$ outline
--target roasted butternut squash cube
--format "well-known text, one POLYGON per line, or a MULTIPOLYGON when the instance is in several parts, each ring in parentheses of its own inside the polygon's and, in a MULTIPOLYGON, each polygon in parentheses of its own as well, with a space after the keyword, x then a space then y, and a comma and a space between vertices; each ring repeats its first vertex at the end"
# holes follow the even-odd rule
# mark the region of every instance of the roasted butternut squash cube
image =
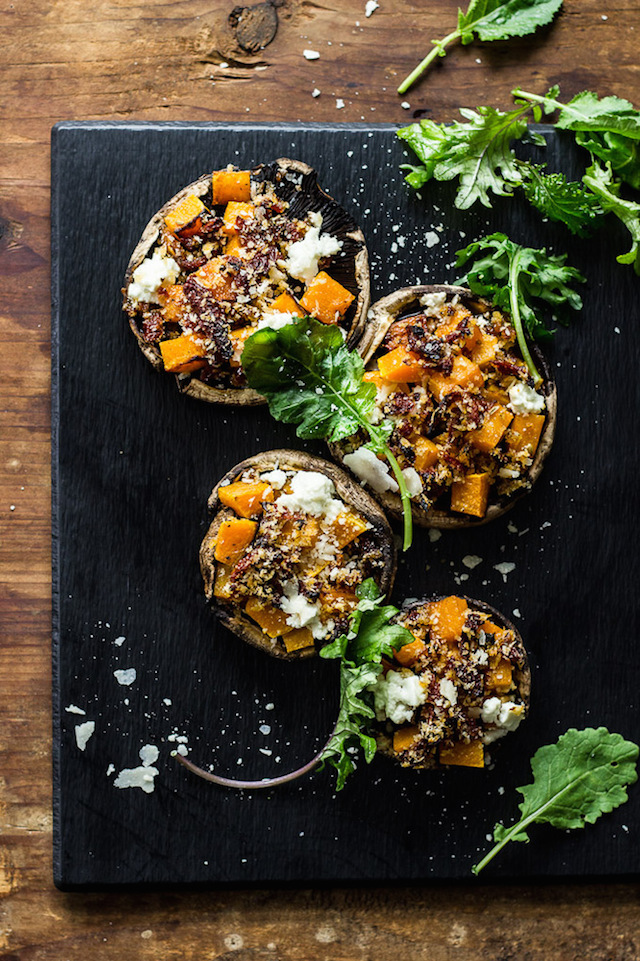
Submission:
POLYGON ((393 735, 393 752, 400 753, 410 748, 419 735, 419 727, 415 725, 409 725, 398 728, 393 735))
POLYGON ((513 419, 507 439, 507 443, 510 449, 518 452, 525 451, 532 457, 537 449, 545 420, 544 414, 517 414, 513 419))
POLYGON ((201 215, 206 209, 200 198, 194 194, 184 197, 164 218, 165 224, 170 231, 183 237, 190 236, 198 232, 202 227, 201 215))
POLYGON ((433 633, 440 639, 450 644, 458 641, 461 637, 466 620, 468 605, 466 599, 456 596, 449 596, 430 604, 429 611, 429 622, 433 633))
POLYGON ((459 387, 467 389, 473 387, 482 387, 484 383, 484 377, 480 368, 477 364, 462 354, 457 354, 453 361, 453 367, 450 375, 445 375, 439 371, 428 375, 427 382, 432 393, 439 402, 448 393, 452 390, 459 387))
POLYGON ((249 336, 255 332, 256 328, 252 326, 247 326, 229 331, 228 335, 234 350, 233 356, 230 360, 231 366, 236 367, 240 366, 242 353, 245 343, 249 336))
POLYGON ((490 666, 485 675, 485 692, 490 693, 494 692, 499 694, 506 693, 513 687, 513 671, 511 663, 506 658, 499 658, 496 664, 490 666))
POLYGON ((212 173, 212 205, 226 204, 231 201, 242 202, 251 201, 251 190, 250 171, 219 170, 212 173))
POLYGON ((336 540, 339 548, 343 548, 369 529, 369 524, 364 518, 353 512, 347 511, 339 514, 336 519, 331 528, 332 533, 336 540))
POLYGON ((415 457, 414 466, 417 471, 425 471, 434 466, 438 462, 439 456, 439 450, 436 444, 429 439, 418 436, 412 442, 415 452, 415 457))
POLYGON ((395 658, 403 667, 409 667, 414 664, 417 659, 426 648, 424 642, 416 638, 415 640, 404 645, 395 652, 395 658))
POLYGON ((309 628, 303 627, 304 628, 294 629, 286 633, 283 637, 283 642, 287 652, 289 653, 307 648, 314 647, 314 642, 313 635, 309 628))
POLYGON ((226 257, 235 257, 245 259, 251 256, 251 252, 246 249, 247 248, 242 247, 240 238, 238 234, 232 234, 227 241, 224 252, 226 257))
POLYGON ((165 370, 172 373, 187 373, 202 368, 205 364, 205 350, 190 335, 186 334, 169 340, 161 341, 159 345, 165 370))
POLYGON ((425 370, 421 363, 420 356, 404 347, 400 346, 379 357, 378 363, 379 373, 383 380, 396 384, 420 382, 425 374, 425 370))
POLYGON ((478 337, 471 352, 471 358, 476 364, 482 368, 494 361, 497 355, 499 348, 499 339, 478 327, 478 337))
POLYGON ((354 300, 355 296, 339 283, 332 278, 325 271, 321 271, 310 281, 300 302, 307 313, 324 323, 329 324, 337 323, 354 300))
POLYGON ((439 760, 441 764, 473 767, 480 768, 484 768, 484 746, 481 740, 476 740, 467 743, 463 742, 457 742, 451 746, 441 746, 439 753, 439 760))
POLYGON ((304 312, 300 307, 295 299, 290 293, 285 291, 278 296, 272 303, 265 308, 264 312, 289 313, 295 316, 302 316, 304 312))
POLYGON ((451 510, 481 518, 485 516, 487 507, 490 487, 490 474, 486 473, 471 474, 467 475, 464 480, 454 482, 451 486, 451 510))
POLYGON ((344 589, 329 587, 322 591, 322 601, 327 608, 333 612, 350 614, 357 607, 358 599, 354 592, 344 589))
MULTIPOLYGON (((468 331, 459 341, 461 348, 470 352, 480 340, 480 330, 477 324, 473 320, 469 320, 468 331)), ((460 325, 460 320, 455 318, 438 326, 434 332, 435 336, 441 339, 452 333, 460 325)))
POLYGON ((475 447, 482 452, 488 453, 493 451, 504 435, 513 418, 513 414, 505 407, 499 405, 490 409, 485 416, 482 426, 478 429, 469 432, 469 438, 475 447))
POLYGON ((185 310, 186 306, 186 302, 184 294, 183 286, 179 284, 174 284, 167 287, 164 293, 164 301, 162 305, 162 314, 165 322, 178 322, 185 310))
POLYGON ((255 598, 250 598, 245 605, 245 613, 254 620, 268 636, 272 638, 285 635, 293 630, 293 627, 287 623, 288 614, 273 605, 255 598))
POLYGON ((221 563, 233 566, 238 562, 253 539, 258 526, 257 522, 243 518, 233 518, 228 520, 223 520, 218 530, 215 546, 214 555, 215 559, 221 563))
POLYGON ((193 273, 192 275, 200 285, 208 289, 218 300, 235 302, 238 293, 233 276, 224 270, 228 262, 227 256, 213 258, 193 273))
POLYGON ((244 482, 241 481, 218 487, 218 498, 221 504, 232 509, 239 516, 245 518, 251 518, 262 513, 263 509, 263 501, 274 501, 274 495, 273 490, 268 483, 260 482, 244 482))
POLYGON ((283 541, 292 543, 296 546, 305 548, 313 546, 317 539, 320 533, 320 525, 318 519, 312 515, 307 515, 303 523, 296 519, 292 519, 285 522, 283 528, 283 541))
POLYGON ((253 204, 249 202, 242 202, 230 201, 226 206, 223 216, 223 220, 226 230, 232 235, 237 231, 236 222, 238 218, 245 220, 252 219, 255 215, 255 208, 253 204))

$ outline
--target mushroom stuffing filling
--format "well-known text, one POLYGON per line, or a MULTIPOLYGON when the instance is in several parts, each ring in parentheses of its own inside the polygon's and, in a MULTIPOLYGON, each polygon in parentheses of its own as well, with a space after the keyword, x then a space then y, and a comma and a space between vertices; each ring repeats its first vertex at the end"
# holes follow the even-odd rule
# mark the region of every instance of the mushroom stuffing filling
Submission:
POLYGON ((344 255, 342 239, 323 231, 323 215, 311 209, 301 219, 290 214, 291 204, 278 195, 277 185, 254 178, 251 172, 228 169, 214 172, 204 194, 184 192, 181 200, 169 205, 160 221, 157 240, 145 259, 135 267, 124 293, 124 308, 135 328, 141 344, 158 350, 165 372, 191 376, 214 388, 245 388, 246 382, 241 366, 241 355, 247 336, 264 326, 279 327, 306 313, 348 331, 355 295, 331 276, 331 264, 344 255))
POLYGON ((464 597, 450 596, 434 601, 417 603, 400 612, 395 621, 413 634, 414 640, 396 651, 394 662, 384 661, 383 670, 372 690, 379 729, 378 747, 408 767, 433 767, 439 765, 486 766, 486 746, 517 728, 526 715, 529 677, 525 650, 517 631, 495 624, 490 613, 470 606, 464 597))
MULTIPOLYGON (((484 518, 490 500, 506 498, 531 484, 528 476, 546 421, 547 400, 544 393, 534 388, 533 379, 515 348, 516 334, 508 318, 482 301, 466 300, 441 292, 422 295, 419 311, 392 322, 378 352, 376 365, 365 373, 364 379, 377 385, 375 420, 388 422, 394 427, 388 444, 411 483, 410 494, 426 512, 436 506, 475 518, 484 518)), ((397 492, 397 485, 383 464, 374 462, 370 451, 358 446, 359 437, 351 438, 345 447, 344 464, 379 492, 397 492)))
POLYGON ((217 494, 221 509, 216 518, 217 527, 210 541, 205 539, 202 556, 208 563, 211 546, 215 563, 213 598, 231 610, 240 610, 258 626, 272 645, 281 645, 290 653, 325 643, 348 628, 349 617, 358 604, 356 588, 370 576, 379 583, 385 567, 385 559, 370 521, 337 497, 333 480, 319 472, 275 468, 269 471, 245 470, 237 480, 219 487, 217 494))

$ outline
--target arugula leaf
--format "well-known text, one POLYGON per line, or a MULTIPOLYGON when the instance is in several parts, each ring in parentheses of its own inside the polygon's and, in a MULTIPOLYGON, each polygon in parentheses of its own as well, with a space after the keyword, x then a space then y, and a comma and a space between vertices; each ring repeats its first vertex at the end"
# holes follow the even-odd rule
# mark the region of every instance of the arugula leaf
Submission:
POLYGON ((514 97, 519 101, 540 104, 548 114, 558 109, 560 115, 554 125, 560 129, 579 131, 613 132, 635 140, 640 139, 640 113, 629 101, 613 96, 607 96, 601 99, 593 91, 583 91, 566 103, 557 100, 558 88, 554 87, 544 96, 522 91, 519 87, 512 91, 514 97))
POLYGON ((628 799, 626 787, 637 780, 636 766, 639 750, 637 745, 602 727, 580 730, 570 729, 553 744, 541 747, 532 758, 531 765, 534 782, 518 789, 524 799, 519 805, 522 818, 509 829, 497 823, 494 830, 494 847, 471 869, 476 876, 509 841, 529 841, 527 830, 531 823, 548 823, 560 829, 577 829, 594 822, 604 813, 610 812, 628 799))
POLYGON ((567 255, 550 255, 545 250, 519 246, 502 233, 493 233, 457 252, 456 267, 475 259, 474 264, 460 283, 466 283, 474 293, 487 297, 498 307, 510 312, 521 352, 529 371, 538 385, 542 380, 528 349, 524 329, 534 338, 543 339, 551 336, 547 326, 534 311, 531 301, 542 300, 556 309, 566 304, 577 310, 582 306, 582 299, 568 284, 575 282, 584 282, 585 278, 574 268, 566 265, 567 255))
POLYGON ((527 105, 505 113, 491 107, 480 106, 477 111, 461 108, 460 112, 468 122, 457 122, 444 126, 427 119, 398 130, 398 137, 409 144, 422 162, 423 168, 412 167, 407 181, 417 188, 432 177, 442 182, 460 177, 460 186, 455 199, 455 207, 466 210, 478 199, 485 207, 490 207, 489 191, 501 196, 510 195, 522 179, 511 145, 511 141, 521 139, 527 130, 525 115, 531 108, 527 105))
POLYGON ((596 196, 578 181, 568 181, 563 173, 546 173, 541 165, 525 162, 518 162, 518 168, 522 176, 522 189, 529 202, 552 221, 564 223, 572 233, 582 237, 588 236, 593 228, 598 227, 603 216, 603 211, 596 196))
POLYGON ((375 738, 369 733, 372 721, 375 717, 372 694, 368 689, 380 676, 382 656, 392 657, 395 650, 412 641, 413 637, 407 629, 389 622, 398 614, 398 609, 390 605, 382 606, 383 597, 372 578, 368 579, 357 591, 360 601, 351 618, 349 635, 344 634, 320 651, 321 656, 328 659, 341 658, 340 701, 339 717, 332 736, 322 754, 322 760, 334 766, 338 773, 337 790, 341 790, 348 776, 355 768, 354 755, 362 748, 366 762, 370 763, 376 752, 375 738))
POLYGON ((613 180, 611 166, 603 167, 596 161, 587 171, 583 178, 584 184, 596 194, 603 209, 616 215, 624 224, 630 232, 632 240, 632 246, 628 253, 616 256, 619 263, 626 264, 632 264, 636 274, 640 275, 640 203, 626 200, 619 196, 620 183, 613 180))
POLYGON ((514 36, 522 36, 532 33, 539 27, 550 22, 562 5, 562 0, 471 0, 466 13, 458 11, 458 28, 454 31, 441 39, 432 41, 434 48, 405 79, 397 89, 400 94, 405 93, 422 74, 436 57, 446 56, 446 46, 459 39, 464 45, 471 43, 476 35, 480 40, 487 41, 507 39, 514 36))
POLYGON ((369 434, 369 447, 376 453, 383 454, 389 463, 399 487, 404 519, 404 550, 409 548, 412 538, 412 511, 405 479, 395 457, 387 444, 391 427, 387 424, 372 425, 371 420, 375 405, 376 389, 372 383, 363 382, 364 366, 360 356, 346 347, 340 330, 334 325, 326 325, 310 317, 298 319, 277 330, 267 328, 257 331, 247 339, 242 356, 242 363, 249 386, 266 397, 271 414, 278 420, 296 424, 298 437, 338 441, 352 435, 361 427, 369 434))
POLYGON ((592 155, 611 165, 612 169, 627 183, 635 189, 640 190, 640 141, 631 139, 609 131, 599 132, 593 132, 575 131, 575 138, 577 143, 589 151, 592 155))

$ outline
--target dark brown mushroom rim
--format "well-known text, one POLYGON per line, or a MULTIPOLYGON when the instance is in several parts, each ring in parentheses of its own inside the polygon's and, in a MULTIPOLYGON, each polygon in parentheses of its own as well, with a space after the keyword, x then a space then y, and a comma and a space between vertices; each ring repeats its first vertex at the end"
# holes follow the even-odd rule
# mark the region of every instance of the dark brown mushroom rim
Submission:
MULTIPOLYGON (((420 397, 415 396, 411 384, 398 384, 396 392, 382 405, 382 413, 396 422, 390 445, 403 467, 418 467, 423 490, 411 500, 414 521, 421 526, 448 529, 483 525, 508 511, 533 485, 552 446, 556 422, 557 390, 547 362, 534 344, 530 349, 544 382, 535 389, 544 399, 544 413, 511 416, 504 384, 517 381, 532 387, 533 383, 515 345, 493 351, 493 332, 471 349, 463 345, 473 342, 473 330, 463 314, 488 317, 488 331, 499 330, 505 323, 515 343, 515 333, 507 317, 465 288, 448 285, 425 285, 401 289, 376 302, 370 309, 368 322, 358 349, 370 372, 377 369, 379 357, 397 343, 406 342, 436 376, 437 389, 442 389, 442 377, 456 352, 465 357, 465 374, 482 373, 482 386, 459 387, 438 397, 429 390, 420 397), (431 314, 432 325, 446 330, 436 338, 425 337, 420 324, 415 325, 412 319, 431 314), (447 296, 439 315, 421 301, 443 294, 447 296), (466 490, 459 482, 468 474, 474 475, 466 490)), ((388 513, 401 517, 401 500, 395 492, 373 492, 388 513)), ((331 447, 332 454, 340 461, 366 440, 358 435, 331 447)))
MULTIPOLYGON (((129 324, 145 357, 159 370, 174 372, 180 391, 199 400, 230 405, 254 405, 266 402, 261 395, 247 387, 239 359, 246 336, 254 330, 265 308, 280 293, 288 292, 295 299, 300 316, 314 311, 299 302, 305 297, 305 283, 284 274, 281 289, 272 286, 266 294, 255 295, 256 285, 265 280, 287 245, 302 237, 300 222, 310 227, 309 214, 322 215, 321 234, 336 238, 342 245, 338 253, 319 260, 319 268, 340 286, 331 292, 335 298, 323 307, 330 312, 335 301, 334 317, 345 332, 347 345, 356 345, 363 331, 370 299, 369 262, 364 235, 351 216, 317 184, 317 171, 301 161, 281 158, 246 172, 251 203, 273 192, 277 204, 267 203, 267 210, 274 211, 271 234, 257 228, 253 238, 244 218, 225 215, 226 204, 213 204, 212 175, 206 174, 180 191, 152 217, 129 261, 122 291, 129 324), (174 261, 180 272, 159 284, 157 298, 164 303, 151 303, 128 296, 134 272, 146 260, 162 253, 174 261), (234 233, 253 244, 251 257, 226 256, 224 251, 234 233), (224 261, 213 277, 207 264, 219 258, 224 261), (172 231, 166 223, 167 216, 179 217, 172 231), (184 338, 167 350, 160 342, 184 338), (349 293, 340 304, 341 289, 349 293), (198 282, 205 275, 207 287, 198 282), (196 348, 189 340, 195 334, 196 348)), ((234 173, 231 168, 214 173, 234 173)))
POLYGON ((484 768, 490 763, 490 752, 503 736, 516 729, 528 713, 531 687, 531 674, 523 640, 513 623, 489 604, 463 596, 453 596, 407 602, 395 619, 412 633, 415 640, 398 651, 382 682, 378 682, 375 695, 379 715, 387 697, 397 706, 396 684, 408 682, 406 717, 399 723, 378 719, 377 750, 404 766, 416 768, 465 767, 484 768), (411 717, 411 691, 422 687, 424 701, 416 706, 411 717))
POLYGON ((291 450, 273 450, 248 458, 231 469, 214 488, 207 504, 214 517, 200 548, 200 562, 206 596, 220 620, 239 637, 273 656, 290 660, 308 657, 348 628, 349 618, 358 603, 356 587, 372 576, 384 596, 392 589, 397 562, 394 538, 386 517, 377 502, 343 470, 322 458, 291 450), (287 506, 278 501, 289 494, 287 506), (307 477, 309 472, 322 477, 307 477), (327 498, 343 503, 328 503, 327 498))

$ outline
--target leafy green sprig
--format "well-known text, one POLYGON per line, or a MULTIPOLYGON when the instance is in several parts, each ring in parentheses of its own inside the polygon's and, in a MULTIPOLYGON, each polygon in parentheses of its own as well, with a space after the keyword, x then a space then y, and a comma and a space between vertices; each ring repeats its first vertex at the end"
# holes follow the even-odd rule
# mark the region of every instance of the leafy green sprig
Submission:
POLYGON ((445 56, 447 46, 459 40, 465 46, 477 38, 483 41, 503 40, 516 36, 525 36, 551 21, 561 7, 563 0, 470 0, 467 11, 458 10, 458 27, 442 39, 432 41, 433 49, 403 81, 398 88, 398 94, 404 94, 426 70, 434 59, 445 56))
POLYGON ((582 305, 581 296, 569 285, 585 279, 576 269, 566 264, 566 255, 549 255, 544 248, 538 249, 517 245, 502 233, 493 233, 457 252, 456 266, 461 266, 473 261, 461 283, 466 283, 473 292, 488 299, 499 308, 509 311, 523 358, 536 384, 540 384, 542 380, 529 351, 525 331, 538 340, 547 338, 550 333, 545 323, 534 309, 533 302, 539 299, 557 310, 567 304, 577 311, 582 305))
POLYGON ((413 635, 405 628, 391 622, 399 610, 391 605, 382 606, 383 598, 373 579, 369 579, 356 591, 360 600, 350 622, 350 631, 323 648, 320 653, 324 659, 340 658, 340 705, 338 719, 332 736, 322 753, 322 761, 332 765, 337 771, 337 791, 342 789, 348 776, 355 770, 354 757, 361 749, 366 762, 370 763, 376 753, 376 741, 371 732, 371 724, 375 717, 373 706, 373 695, 369 689, 380 675, 383 656, 392 657, 395 651, 413 640, 413 635))
POLYGON ((374 384, 363 381, 364 365, 359 355, 346 347, 341 331, 334 325, 326 325, 310 317, 299 318, 277 330, 265 328, 254 333, 247 340, 243 351, 242 362, 249 386, 267 398, 271 414, 278 420, 297 425, 296 432, 300 438, 323 439, 334 442, 347 438, 362 428, 369 437, 368 448, 386 458, 397 482, 402 503, 404 523, 404 550, 408 549, 412 541, 412 515, 410 498, 402 471, 387 442, 392 429, 389 423, 372 424, 375 409, 376 389, 374 384))
POLYGON ((541 747, 530 760, 534 782, 518 789, 524 800, 519 804, 521 819, 509 828, 500 823, 496 824, 493 832, 494 846, 471 870, 477 875, 510 841, 529 842, 528 827, 534 823, 548 823, 559 829, 578 829, 593 823, 604 813, 609 813, 628 799, 626 787, 637 780, 636 766, 639 750, 638 745, 626 740, 620 735, 601 727, 581 730, 570 729, 553 744, 541 747))

